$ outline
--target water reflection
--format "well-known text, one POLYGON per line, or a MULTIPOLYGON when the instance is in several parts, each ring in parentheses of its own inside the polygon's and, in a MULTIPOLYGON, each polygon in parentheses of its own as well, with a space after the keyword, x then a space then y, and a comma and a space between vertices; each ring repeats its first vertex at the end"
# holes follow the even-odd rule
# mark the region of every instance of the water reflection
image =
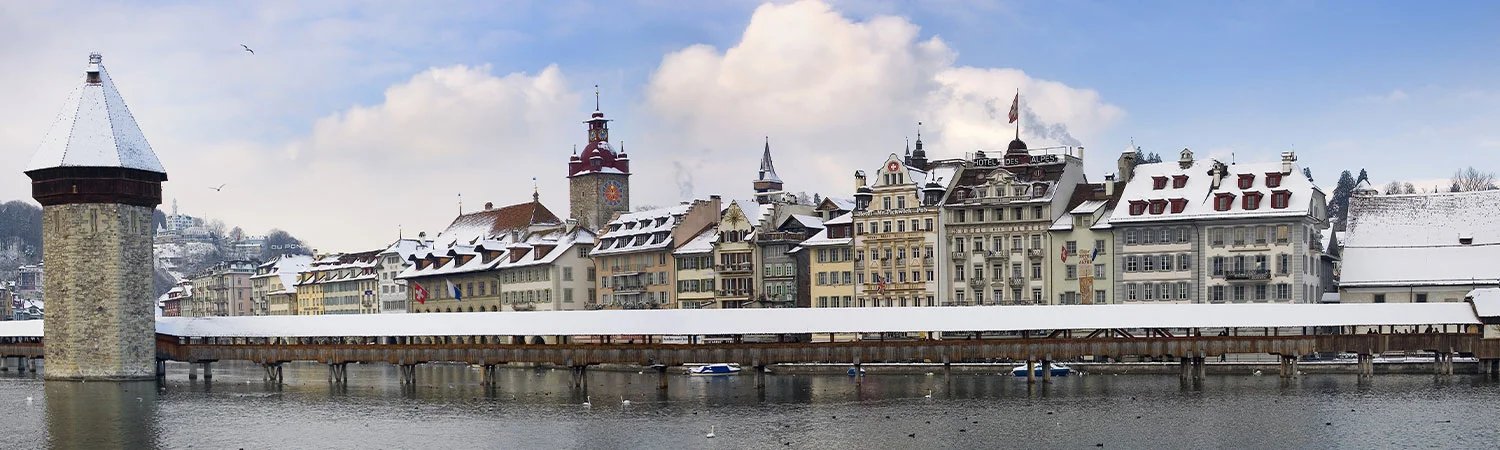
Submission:
POLYGON ((53 448, 103 449, 112 448, 159 448, 156 438, 159 434, 157 427, 157 386, 155 382, 94 382, 51 381, 44 383, 48 445, 53 448))

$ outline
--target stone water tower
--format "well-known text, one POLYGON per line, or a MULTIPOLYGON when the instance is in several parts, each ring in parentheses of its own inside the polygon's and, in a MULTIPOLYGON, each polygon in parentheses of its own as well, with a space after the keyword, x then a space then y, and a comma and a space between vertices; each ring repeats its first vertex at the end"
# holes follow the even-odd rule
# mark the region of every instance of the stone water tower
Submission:
POLYGON ((99 54, 91 54, 79 86, 72 92, 25 173, 32 179, 33 196, 43 207, 44 256, 48 274, 44 281, 45 315, 45 375, 46 379, 111 380, 153 379, 155 374, 155 339, 152 238, 154 208, 161 203, 161 185, 168 177, 104 68, 99 54))

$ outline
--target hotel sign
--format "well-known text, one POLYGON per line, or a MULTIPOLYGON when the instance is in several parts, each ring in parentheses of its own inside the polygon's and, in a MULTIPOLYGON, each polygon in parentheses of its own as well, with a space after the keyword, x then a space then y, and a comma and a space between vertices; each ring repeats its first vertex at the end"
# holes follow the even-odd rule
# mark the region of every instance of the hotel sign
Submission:
POLYGON ((1050 155, 1012 155, 1004 157, 1003 160, 998 158, 977 158, 973 160, 973 164, 978 167, 998 167, 1002 165, 1006 167, 1021 166, 1026 166, 1049 165, 1061 163, 1062 159, 1057 155, 1050 155))

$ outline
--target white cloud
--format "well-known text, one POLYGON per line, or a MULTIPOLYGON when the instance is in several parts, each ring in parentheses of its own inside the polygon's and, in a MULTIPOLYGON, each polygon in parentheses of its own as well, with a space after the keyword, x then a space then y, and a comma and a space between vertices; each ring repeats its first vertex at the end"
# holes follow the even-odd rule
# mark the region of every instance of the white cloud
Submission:
MULTIPOLYGON (((781 5, 767 4, 756 9, 738 44, 722 51, 706 45, 691 46, 666 55, 646 86, 646 109, 655 122, 645 125, 651 146, 679 153, 672 164, 699 167, 694 194, 722 193, 731 197, 748 197, 763 135, 770 135, 772 148, 788 190, 851 196, 853 170, 879 165, 887 154, 903 152, 903 137, 915 137, 916 122, 921 121, 930 158, 956 157, 977 149, 1002 148, 1014 136, 1006 116, 1017 88, 1028 111, 1022 137, 1033 147, 1073 142, 1065 134, 1085 143, 1124 115, 1122 109, 1104 102, 1096 92, 1031 77, 1017 69, 956 66, 957 53, 938 37, 921 38, 918 27, 903 17, 878 16, 862 21, 853 20, 821 2, 805 1, 781 5)), ((660 202, 680 199, 676 186, 635 186, 637 196, 660 202)), ((656 153, 631 152, 644 170, 666 171, 667 162, 648 159, 656 153)))

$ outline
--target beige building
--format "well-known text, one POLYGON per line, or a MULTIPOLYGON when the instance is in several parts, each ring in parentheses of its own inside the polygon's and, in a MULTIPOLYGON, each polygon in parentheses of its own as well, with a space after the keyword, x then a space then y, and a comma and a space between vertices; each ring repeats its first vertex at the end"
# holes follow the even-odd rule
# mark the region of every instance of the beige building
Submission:
POLYGON ((297 315, 367 314, 379 312, 375 292, 377 285, 377 256, 381 250, 328 255, 315 259, 305 271, 299 273, 299 281, 296 287, 298 302, 297 315))
POLYGON ((757 224, 761 219, 761 208, 765 207, 768 211, 770 206, 749 202, 734 201, 725 207, 717 225, 719 238, 713 249, 714 269, 716 273, 716 287, 714 308, 747 308, 757 292, 755 281, 757 266, 755 259, 755 247, 751 240, 757 224))
POLYGON ((412 264, 411 258, 415 253, 433 248, 433 242, 424 238, 426 233, 421 233, 417 239, 399 239, 378 256, 379 289, 378 298, 381 313, 405 313, 409 311, 409 296, 407 282, 399 277, 400 273, 412 264))
POLYGON ((676 268, 675 280, 677 287, 676 295, 679 307, 687 309, 713 308, 718 306, 715 301, 716 280, 714 248, 719 237, 717 228, 711 227, 704 230, 688 242, 673 251, 676 268))
POLYGON ((307 269, 312 261, 312 257, 307 255, 282 255, 257 267, 255 274, 250 277, 251 287, 252 311, 254 315, 292 315, 295 304, 297 274, 307 269))
POLYGON ((252 296, 252 287, 250 278, 259 264, 255 261, 239 260, 232 260, 222 262, 192 277, 192 283, 195 288, 191 300, 191 316, 247 316, 254 315, 252 296))
POLYGON ((853 239, 853 225, 852 214, 846 213, 823 223, 824 228, 802 242, 793 251, 806 260, 807 273, 809 281, 808 294, 810 306, 815 308, 834 307, 855 307, 856 290, 853 239))
POLYGON ((870 180, 863 171, 856 171, 856 208, 853 213, 854 233, 853 242, 857 289, 855 301, 856 306, 936 306, 941 268, 934 253, 939 240, 939 203, 959 166, 955 161, 941 161, 919 167, 909 165, 895 154, 891 154, 870 180))
POLYGON ((717 195, 707 200, 697 200, 678 206, 624 214, 608 222, 591 254, 598 273, 599 308, 632 309, 676 308, 676 266, 673 249, 686 244, 718 221, 721 201, 717 195))

